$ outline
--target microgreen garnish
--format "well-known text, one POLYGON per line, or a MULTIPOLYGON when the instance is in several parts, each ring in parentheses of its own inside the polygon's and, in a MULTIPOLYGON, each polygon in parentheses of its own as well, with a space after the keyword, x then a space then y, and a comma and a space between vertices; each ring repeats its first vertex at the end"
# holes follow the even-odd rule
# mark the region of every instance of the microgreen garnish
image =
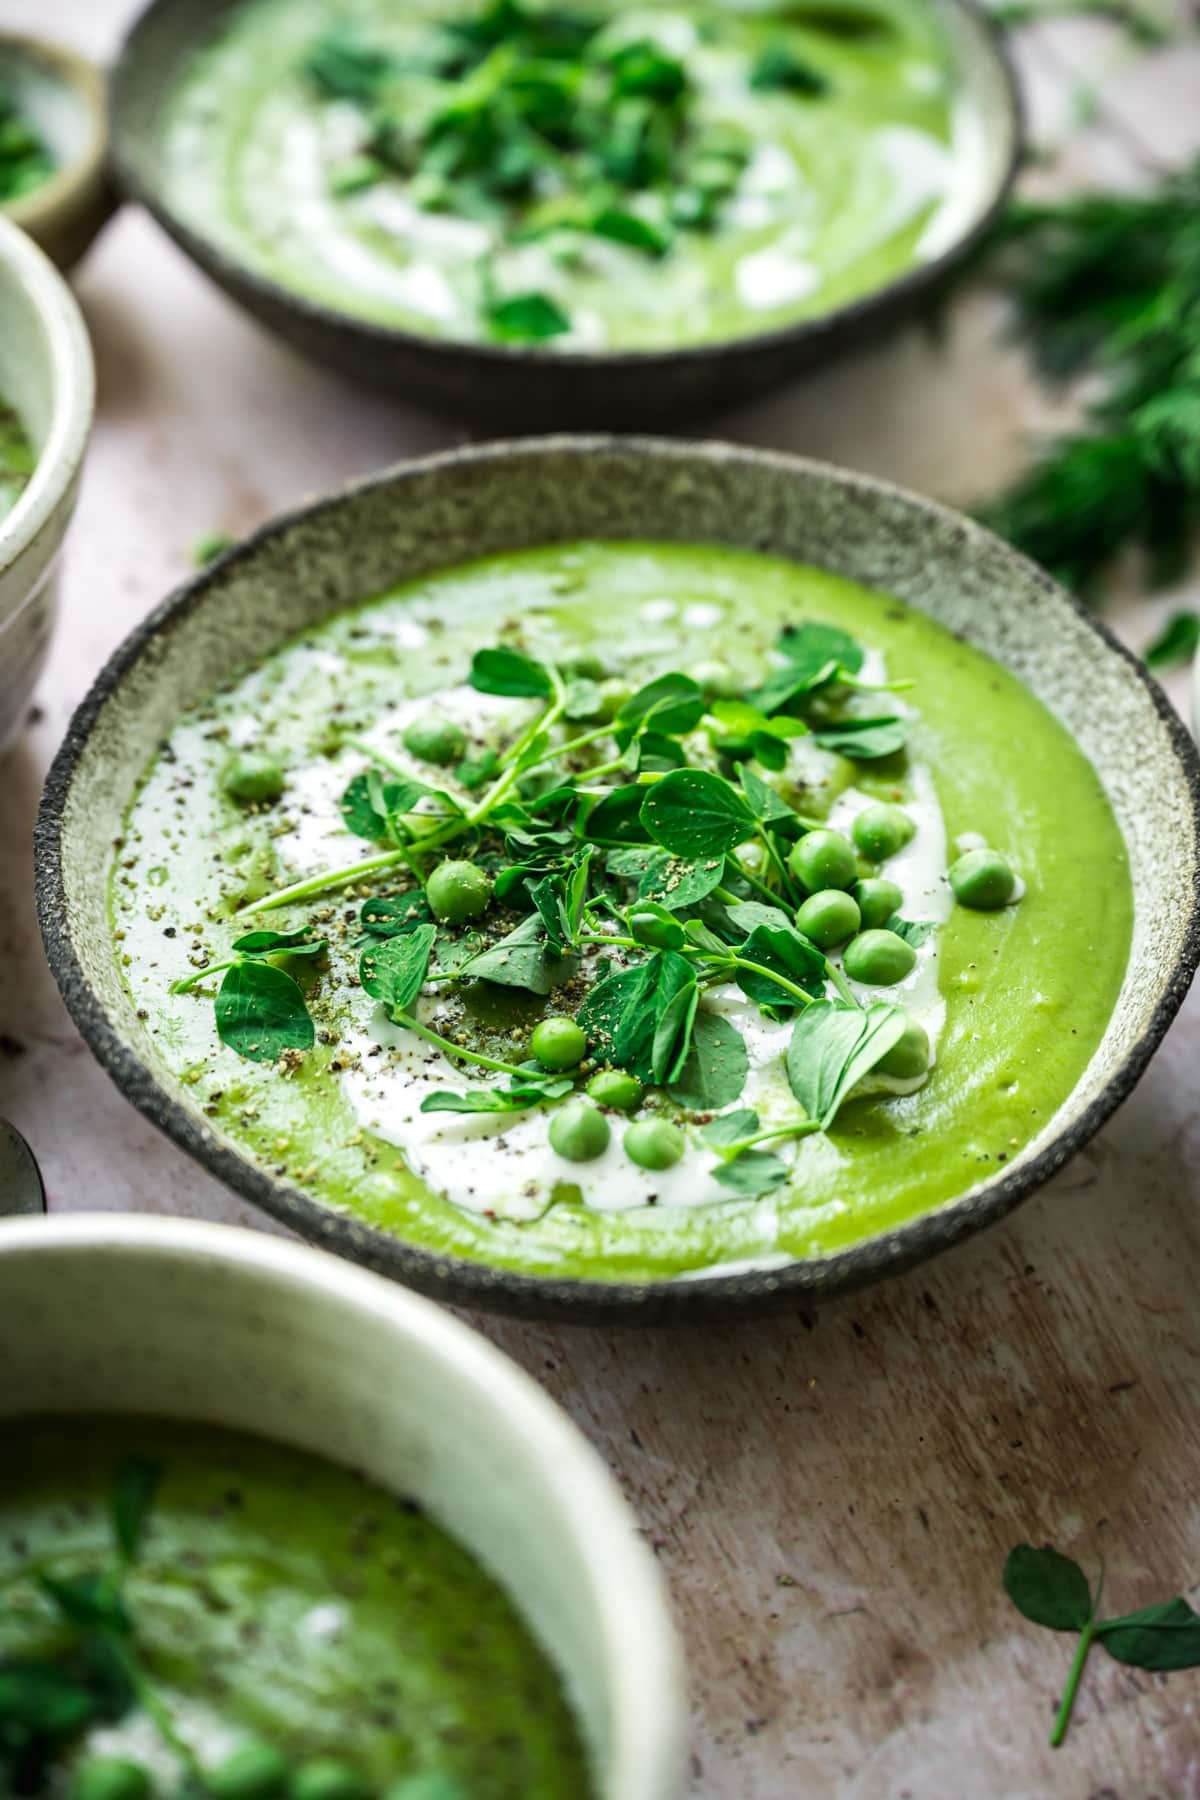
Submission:
POLYGON ((55 162, 50 150, 32 122, 18 106, 15 98, 0 87, 0 204, 10 204, 45 183, 55 172, 55 162))
MULTIPOLYGON (((360 139, 352 154, 330 168, 330 188, 347 200, 384 181, 400 180, 417 206, 479 221, 491 228, 502 249, 482 255, 479 268, 480 314, 496 340, 539 343, 571 331, 573 323, 554 292, 512 286, 503 267, 503 248, 539 239, 570 257, 598 238, 653 259, 671 254, 680 233, 712 230, 740 184, 754 147, 747 132, 702 118, 690 67, 652 32, 631 38, 613 29, 613 21, 568 7, 536 7, 513 0, 484 0, 478 11, 435 24, 401 58, 342 26, 314 41, 301 72, 317 97, 361 114, 360 139)), ((745 61, 746 88, 818 103, 831 84, 807 52, 781 35, 745 61)), ((819 10, 798 20, 803 29, 845 34, 819 10)))
POLYGON ((1157 670, 1169 670, 1191 660, 1200 648, 1200 615, 1193 611, 1176 611, 1169 617, 1161 631, 1142 653, 1148 667, 1157 670))
POLYGON ((316 1032, 299 982, 268 959, 279 955, 307 959, 317 957, 328 948, 325 938, 311 938, 305 928, 289 933, 260 929, 244 933, 233 942, 230 958, 203 968, 173 984, 172 992, 180 995, 220 972, 225 975, 215 1001, 216 1026, 221 1040, 239 1054, 253 1061, 274 1062, 286 1051, 303 1052, 313 1047, 316 1032))
POLYGON ((1182 1597, 1111 1618, 1098 1618, 1103 1581, 1094 1594, 1083 1571, 1074 1560, 1049 1547, 1039 1549, 1023 1543, 1010 1551, 1003 1570, 1003 1585, 1010 1600, 1025 1617, 1052 1630, 1078 1632, 1078 1642, 1050 1739, 1052 1746, 1060 1747, 1065 1737, 1080 1682, 1091 1647, 1096 1642, 1118 1660, 1131 1666, 1162 1672, 1200 1666, 1200 1617, 1182 1597))

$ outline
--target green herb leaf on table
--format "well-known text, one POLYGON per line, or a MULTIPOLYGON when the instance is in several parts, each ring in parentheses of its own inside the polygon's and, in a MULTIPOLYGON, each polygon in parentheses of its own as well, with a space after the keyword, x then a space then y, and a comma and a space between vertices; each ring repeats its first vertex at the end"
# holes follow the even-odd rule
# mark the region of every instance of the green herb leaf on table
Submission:
POLYGON ((307 1051, 315 1043, 315 1031, 301 988, 290 975, 265 960, 242 960, 226 972, 215 1000, 216 1027, 221 1041, 242 1056, 257 1062, 275 1062, 285 1050, 307 1051))
POLYGON ((1093 1604, 1090 1586, 1082 1570, 1074 1560, 1047 1546, 1040 1549, 1022 1543, 1009 1552, 1003 1572, 1003 1586, 1009 1598, 1021 1613, 1035 1623, 1060 1631, 1081 1631, 1091 1617, 1093 1604))

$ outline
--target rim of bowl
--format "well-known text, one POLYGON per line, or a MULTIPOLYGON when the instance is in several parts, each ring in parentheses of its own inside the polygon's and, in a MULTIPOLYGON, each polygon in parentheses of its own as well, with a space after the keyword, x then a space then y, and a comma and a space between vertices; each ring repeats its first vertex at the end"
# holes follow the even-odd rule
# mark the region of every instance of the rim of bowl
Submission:
POLYGON ((545 456, 639 455, 657 463, 732 463, 774 469, 899 501, 928 522, 953 526, 966 540, 998 548, 1021 574, 1075 614, 1147 692, 1186 780, 1196 838, 1200 843, 1200 756, 1179 715, 1151 674, 1105 625, 1039 567, 963 514, 892 483, 791 454, 713 441, 600 434, 556 435, 466 446, 398 464, 278 516, 173 591, 122 641, 77 709, 47 777, 35 830, 37 910, 47 958, 70 1013, 93 1052, 124 1095, 190 1155, 235 1191, 307 1239, 441 1298, 525 1317, 586 1323, 686 1321, 703 1316, 747 1314, 836 1296, 913 1265, 1006 1216, 1083 1146, 1132 1091, 1182 1003, 1200 960, 1200 857, 1192 871, 1193 903, 1182 945, 1146 1028, 1077 1119, 1050 1134, 1037 1154, 906 1223, 823 1257, 797 1260, 778 1269, 684 1281, 612 1282, 527 1275, 489 1264, 435 1253, 349 1218, 273 1177, 242 1152, 204 1131, 166 1082, 125 1042, 91 983, 74 945, 63 870, 63 820, 71 783, 98 717, 158 633, 187 618, 226 568, 268 546, 299 522, 336 509, 356 494, 449 472, 545 456))
MULTIPOLYGON (((81 311, 64 278, 48 257, 19 226, 0 213, 0 261, 17 272, 24 300, 28 303, 48 341, 53 375, 49 430, 37 456, 33 475, 11 511, 0 522, 0 579, 37 537, 71 489, 80 470, 93 419, 95 395, 94 365, 90 341, 81 311)), ((0 622, 5 610, 0 604, 0 622)))
POLYGON ((668 1800, 681 1791, 686 1727, 686 1672, 662 1574, 638 1532, 637 1518, 598 1451, 569 1416, 526 1371, 477 1331, 425 1297, 314 1249, 246 1228, 174 1217, 112 1213, 83 1213, 0 1221, 0 1257, 80 1252, 158 1258, 179 1263, 234 1265, 274 1286, 320 1292, 393 1327, 487 1396, 554 1494, 594 1574, 595 1599, 602 1616, 604 1664, 612 1702, 612 1746, 613 1796, 636 1793, 643 1800, 668 1800))
POLYGON ((99 65, 67 45, 27 32, 1 31, 0 36, 0 59, 7 52, 51 70, 55 78, 78 97, 89 120, 88 141, 74 158, 58 167, 51 176, 28 194, 3 206, 0 213, 27 231, 45 225, 51 215, 73 202, 78 193, 100 178, 108 153, 107 79, 99 65))
POLYGON ((617 351, 556 351, 532 345, 494 343, 466 338, 443 338, 366 319, 304 295, 228 253, 207 233, 190 225, 161 195, 157 185, 140 179, 135 133, 127 131, 126 96, 142 32, 178 0, 148 0, 123 39, 111 76, 111 151, 114 176, 122 193, 145 208, 174 241, 207 272, 217 271, 276 307, 285 306, 312 325, 328 330, 349 331, 378 349, 397 348, 428 353, 430 360, 445 364, 468 357, 484 365, 568 374, 574 368, 616 373, 663 367, 677 372, 727 354, 769 352, 802 344, 820 345, 933 288, 968 259, 989 232, 1009 198, 1024 153, 1025 105, 1005 35, 978 0, 937 0, 950 13, 956 13, 976 32, 981 53, 991 56, 999 84, 1008 149, 990 198, 961 235, 941 254, 824 313, 765 331, 740 333, 715 341, 672 349, 634 348, 617 351))

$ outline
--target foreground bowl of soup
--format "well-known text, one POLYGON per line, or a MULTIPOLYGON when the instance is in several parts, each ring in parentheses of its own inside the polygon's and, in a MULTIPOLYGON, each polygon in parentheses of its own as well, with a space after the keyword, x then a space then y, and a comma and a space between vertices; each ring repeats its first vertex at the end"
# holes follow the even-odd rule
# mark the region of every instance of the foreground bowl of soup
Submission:
POLYGON ((1195 964, 1196 766, 1192 745, 1153 681, 1040 573, 959 515, 863 478, 764 452, 635 440, 553 440, 455 453, 401 469, 280 521, 190 583, 127 641, 80 710, 47 785, 38 838, 41 919, 52 967, 87 1040, 132 1100, 229 1184, 317 1241, 442 1294, 525 1311, 658 1318, 836 1292, 930 1254, 1007 1211, 1058 1167, 1129 1091, 1182 997, 1195 964))
POLYGON ((0 1671, 19 1669, 33 1699, 7 1688, 0 1765, 5 1794, 308 1794, 348 1800, 672 1800, 681 1790, 684 1702, 677 1647, 654 1563, 600 1458, 534 1384, 480 1338, 426 1302, 310 1251, 223 1226, 99 1216, 0 1223, 0 1355, 8 1378, 0 1405, 0 1671))
POLYGON ((59 554, 75 507, 82 463, 92 423, 94 387, 92 358, 86 328, 70 290, 39 248, 18 228, 0 217, 0 751, 18 729, 49 644, 57 603, 59 554))
POLYGON ((436 0, 401 10, 370 0, 246 0, 217 14, 200 0, 155 0, 129 35, 113 85, 116 153, 123 184, 233 296, 302 349, 378 386, 513 428, 648 423, 748 398, 909 310, 975 243, 1007 192, 1020 141, 1014 88, 1002 53, 981 18, 954 0, 786 0, 750 7, 540 8, 502 0, 436 0))

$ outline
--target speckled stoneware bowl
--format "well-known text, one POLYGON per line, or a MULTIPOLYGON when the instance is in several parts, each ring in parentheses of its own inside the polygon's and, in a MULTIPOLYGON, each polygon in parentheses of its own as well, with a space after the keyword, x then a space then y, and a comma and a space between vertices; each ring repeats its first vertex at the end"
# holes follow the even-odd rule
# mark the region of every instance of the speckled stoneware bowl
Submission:
POLYGON ((199 1420, 261 1435, 320 1455, 419 1503, 500 1579, 563 1674, 594 1760, 596 1800, 676 1800, 682 1794, 686 1704, 682 1663, 659 1572, 615 1483, 592 1446, 534 1382, 480 1336, 427 1301, 324 1255, 253 1232, 191 1221, 108 1214, 0 1221, 0 1419, 40 1412, 145 1414, 199 1420))
POLYGON ((214 16, 229 10, 206 0, 152 0, 127 37, 112 83, 113 152, 117 178, 128 195, 142 203, 191 257, 237 301, 301 351, 369 385, 506 431, 653 427, 741 403, 872 338, 910 316, 970 254, 1006 199, 1021 150, 1021 112, 1013 75, 999 36, 968 0, 929 0, 944 23, 962 75, 966 106, 977 122, 979 170, 974 192, 963 200, 956 239, 943 253, 868 294, 823 316, 761 334, 667 352, 562 353, 544 348, 445 341, 364 321, 305 298, 245 266, 179 213, 163 189, 163 106, 187 57, 214 33, 214 16))
POLYGON ((1078 1150, 1133 1087, 1182 1000, 1200 955, 1200 763, 1181 722, 1147 672, 1045 575, 980 527, 933 503, 863 477, 781 455, 727 446, 651 440, 553 439, 463 450, 398 469, 276 522, 191 581, 125 641, 79 710, 49 777, 38 827, 38 898, 48 957, 79 1028, 123 1091, 168 1134, 236 1190, 315 1241, 448 1299, 532 1315, 655 1321, 755 1311, 835 1294, 926 1258, 1007 1213, 1078 1150), (584 538, 715 542, 793 557, 899 596, 993 656, 1025 682, 1071 730, 1101 776, 1129 848, 1136 914, 1128 975, 1103 1043, 1069 1101, 1013 1163, 931 1214, 832 1256, 770 1271, 641 1286, 533 1278, 433 1255, 336 1213, 257 1166, 207 1120, 193 1091, 163 1071, 116 968, 103 879, 137 781, 183 705, 205 698, 242 661, 248 664, 340 607, 438 567, 542 542, 584 538))
POLYGON ((0 82, 14 94, 22 111, 33 120, 56 159, 56 172, 43 184, 1 210, 38 242, 59 267, 69 269, 84 253, 115 208, 115 192, 109 179, 106 77, 97 66, 68 48, 42 38, 0 32, 0 82))
POLYGON ((94 394, 93 362, 86 329, 72 294, 47 258, 23 232, 0 216, 0 394, 19 413, 38 456, 34 473, 13 510, 0 519, 0 754, 18 729, 48 646, 57 604, 58 555, 76 503, 80 471, 92 423, 94 394))

